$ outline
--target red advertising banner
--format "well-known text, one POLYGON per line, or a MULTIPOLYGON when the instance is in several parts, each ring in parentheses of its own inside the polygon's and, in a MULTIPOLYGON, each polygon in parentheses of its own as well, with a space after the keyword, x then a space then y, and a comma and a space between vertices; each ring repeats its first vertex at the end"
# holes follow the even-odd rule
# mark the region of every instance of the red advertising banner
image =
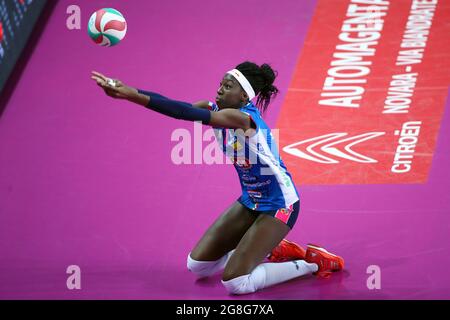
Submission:
POLYGON ((305 44, 300 55, 276 126, 280 131, 279 143, 282 157, 298 184, 366 184, 389 183, 425 183, 427 179, 443 113, 450 77, 450 1, 436 0, 318 0, 316 9, 305 44))

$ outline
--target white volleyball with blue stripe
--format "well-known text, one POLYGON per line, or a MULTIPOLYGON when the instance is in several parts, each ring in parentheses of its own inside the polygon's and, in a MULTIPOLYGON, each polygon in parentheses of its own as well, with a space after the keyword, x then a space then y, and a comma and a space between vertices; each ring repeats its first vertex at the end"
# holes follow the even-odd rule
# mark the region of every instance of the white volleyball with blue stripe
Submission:
POLYGON ((127 24, 125 19, 123 15, 118 11, 112 8, 103 8, 93 13, 89 20, 88 25, 88 31, 89 35, 94 42, 99 45, 107 47, 117 45, 125 37, 127 30, 127 24))

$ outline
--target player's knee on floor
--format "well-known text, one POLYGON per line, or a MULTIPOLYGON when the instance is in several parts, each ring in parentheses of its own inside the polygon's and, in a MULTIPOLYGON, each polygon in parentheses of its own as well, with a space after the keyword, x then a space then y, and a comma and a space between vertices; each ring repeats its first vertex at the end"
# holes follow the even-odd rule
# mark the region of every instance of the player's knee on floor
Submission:
POLYGON ((222 283, 229 293, 238 295, 252 293, 264 287, 265 281, 265 271, 262 266, 258 266, 249 274, 239 276, 235 277, 228 276, 223 278, 229 280, 222 280, 222 283))
POLYGON ((215 272, 218 261, 199 261, 192 258, 190 254, 189 254, 187 258, 187 269, 196 275, 200 278, 209 276, 215 272))

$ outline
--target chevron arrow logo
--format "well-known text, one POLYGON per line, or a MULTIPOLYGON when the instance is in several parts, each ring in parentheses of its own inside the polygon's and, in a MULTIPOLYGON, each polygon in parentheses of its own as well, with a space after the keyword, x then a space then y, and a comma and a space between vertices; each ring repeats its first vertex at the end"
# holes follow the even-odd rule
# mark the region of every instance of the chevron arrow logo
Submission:
POLYGON ((370 132, 354 136, 349 136, 348 133, 332 133, 313 138, 300 141, 284 147, 283 151, 292 155, 308 160, 320 163, 329 164, 339 163, 339 161, 329 157, 330 155, 361 163, 375 163, 379 161, 366 156, 365 156, 354 151, 351 148, 355 145, 368 140, 384 135, 386 132, 370 132), (343 149, 339 149, 334 146, 345 142, 347 143, 343 149))

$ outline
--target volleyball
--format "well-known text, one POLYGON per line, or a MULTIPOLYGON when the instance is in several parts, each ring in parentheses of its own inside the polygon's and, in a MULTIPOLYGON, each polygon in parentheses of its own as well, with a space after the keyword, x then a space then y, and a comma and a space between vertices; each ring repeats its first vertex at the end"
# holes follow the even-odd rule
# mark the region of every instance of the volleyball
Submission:
POLYGON ((127 24, 125 19, 123 15, 118 11, 112 8, 103 8, 93 13, 90 18, 88 24, 88 33, 91 38, 95 43, 99 45, 108 47, 116 45, 125 37, 127 30, 127 24))

